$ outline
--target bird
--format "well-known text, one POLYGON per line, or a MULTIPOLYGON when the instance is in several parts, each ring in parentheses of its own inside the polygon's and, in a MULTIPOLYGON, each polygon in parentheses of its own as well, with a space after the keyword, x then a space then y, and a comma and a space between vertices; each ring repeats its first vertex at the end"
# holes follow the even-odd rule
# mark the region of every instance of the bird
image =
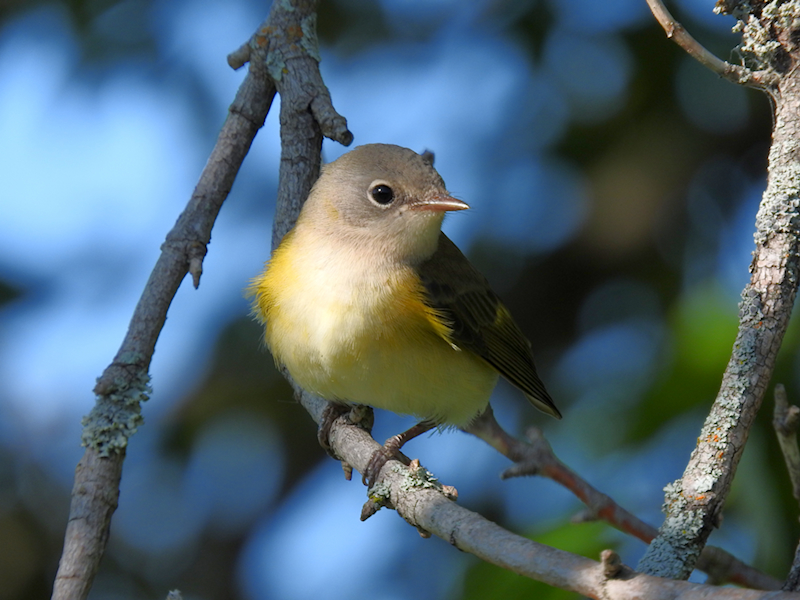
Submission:
POLYGON ((253 279, 249 289, 256 319, 264 326, 264 339, 278 366, 285 368, 300 387, 327 400, 342 411, 361 404, 415 417, 419 421, 410 429, 392 437, 373 456, 363 476, 364 483, 371 486, 388 460, 399 456, 399 449, 409 440, 436 427, 465 428, 487 409, 492 392, 500 375, 519 389, 535 408, 560 420, 561 415, 535 369, 530 344, 486 279, 441 230, 445 214, 470 208, 468 204, 449 193, 429 154, 390 144, 365 144, 324 165, 293 227, 283 238, 260 275, 253 279))

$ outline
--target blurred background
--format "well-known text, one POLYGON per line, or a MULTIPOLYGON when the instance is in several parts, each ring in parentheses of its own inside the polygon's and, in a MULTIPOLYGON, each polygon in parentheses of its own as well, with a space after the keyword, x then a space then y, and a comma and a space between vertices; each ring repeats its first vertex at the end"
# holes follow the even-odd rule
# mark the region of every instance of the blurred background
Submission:
MULTIPOLYGON (((532 423, 543 427, 559 457, 644 520, 660 526, 664 485, 680 476, 719 384, 735 335, 737 302, 748 275, 754 218, 763 188, 771 122, 766 96, 719 80, 667 39, 641 0, 478 0, 323 0, 319 13, 323 76, 358 143, 385 142, 431 151, 450 190, 474 208, 450 217, 444 228, 488 277, 532 341, 540 373, 565 416, 561 423, 545 418, 503 383, 492 398, 499 421, 518 435, 532 423)), ((0 600, 48 598, 60 553, 73 473, 80 456, 80 420, 93 406, 93 383, 115 354, 165 235, 188 200, 243 75, 228 68, 225 56, 247 39, 267 14, 269 4, 252 0, 114 0, 10 1, 0 8, 0 600)), ((315 427, 274 368, 242 292, 268 257, 279 157, 276 100, 214 229, 199 291, 185 281, 172 306, 152 364, 153 397, 143 408, 146 423, 130 443, 111 541, 91 598, 163 598, 174 587, 192 599, 427 598, 572 597, 482 563, 437 539, 424 540, 390 510, 359 522, 365 491, 358 481, 348 482, 316 443, 315 427)), ((532 478, 502 482, 498 476, 509 462, 461 431, 413 440, 406 450, 460 493, 459 503, 533 539, 594 558, 604 548, 613 547, 635 566, 645 546, 602 523, 571 524, 581 504, 553 482, 532 478)), ((799 533, 797 510, 771 428, 772 387, 745 452, 723 523, 710 541, 783 580, 799 533)), ((738 63, 732 19, 713 15, 713 0, 678 0, 669 8, 698 39, 719 56, 738 63)), ((776 378, 797 399, 798 326, 792 326, 779 356, 776 378)), ((410 425, 408 419, 378 412, 374 437, 384 439, 410 425)), ((326 141, 325 160, 338 157, 345 149, 326 141)))

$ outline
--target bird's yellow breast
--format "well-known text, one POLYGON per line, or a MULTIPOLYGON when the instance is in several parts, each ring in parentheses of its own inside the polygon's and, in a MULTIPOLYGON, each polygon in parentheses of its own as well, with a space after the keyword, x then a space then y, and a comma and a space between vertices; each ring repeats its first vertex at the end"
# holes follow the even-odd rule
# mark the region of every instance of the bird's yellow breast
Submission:
POLYGON ((371 264, 351 250, 306 245, 292 231, 286 236, 263 273, 252 284, 255 312, 265 325, 265 339, 277 363, 282 364, 302 387, 327 399, 356 404, 365 404, 446 424, 465 425, 485 407, 497 379, 496 371, 476 355, 456 348, 449 340, 450 328, 437 311, 426 305, 424 289, 415 271, 409 266, 371 264))

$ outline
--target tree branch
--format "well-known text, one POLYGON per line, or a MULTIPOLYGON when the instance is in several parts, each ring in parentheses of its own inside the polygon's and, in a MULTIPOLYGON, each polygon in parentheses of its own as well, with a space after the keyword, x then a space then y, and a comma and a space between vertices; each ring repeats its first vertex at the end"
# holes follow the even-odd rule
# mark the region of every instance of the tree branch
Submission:
MULTIPOLYGON (((531 428, 526 432, 527 443, 508 435, 497 422, 490 408, 465 431, 483 440, 516 463, 502 474, 503 478, 531 475, 538 475, 549 478, 572 492, 588 509, 586 519, 602 519, 614 527, 647 543, 651 542, 657 535, 656 528, 646 523, 619 505, 610 497, 595 488, 561 461, 556 455, 541 431, 537 428, 531 428)), ((712 583, 719 584, 728 582, 756 589, 775 590, 782 588, 779 581, 744 563, 718 547, 705 547, 696 567, 708 574, 712 583)))
POLYGON ((798 448, 797 432, 800 421, 800 408, 794 405, 789 405, 785 387, 781 384, 777 384, 774 391, 775 405, 773 416, 773 425, 785 461, 792 485, 793 495, 800 502, 800 448, 798 448))
MULTIPOLYGON (((281 153, 278 194, 272 236, 272 249, 276 248, 285 234, 292 227, 313 184, 319 176, 323 135, 346 146, 352 143, 353 135, 347 128, 345 119, 334 111, 329 93, 321 78, 316 33, 316 12, 317 0, 294 0, 293 17, 298 11, 302 14, 300 27, 284 28, 264 27, 259 32, 270 37, 270 44, 276 43, 283 50, 270 52, 267 67, 277 86, 281 99, 280 127, 281 153)), ((280 1, 273 4, 272 12, 282 12, 280 1)))
POLYGON ((800 591, 800 546, 799 544, 795 551, 793 562, 786 580, 782 588, 785 591, 797 592, 800 591))
MULTIPOLYGON (((777 384, 774 391, 775 405, 773 416, 773 424, 792 484, 793 494, 796 500, 800 500, 800 448, 798 448, 797 431, 800 420, 800 409, 794 405, 789 405, 785 387, 781 384, 777 384)), ((783 587, 787 591, 800 591, 800 545, 798 545, 789 573, 783 587)))
POLYGON ((646 0, 649 7, 655 18, 665 31, 667 37, 684 49, 687 53, 719 76, 734 83, 759 88, 768 88, 778 83, 778 76, 770 70, 753 71, 745 67, 729 63, 720 59, 714 55, 698 42, 668 11, 661 0, 646 0))
MULTIPOLYGON (((523 576, 592 598, 619 600, 646 598, 650 600, 707 600, 711 598, 737 600, 798 600, 800 594, 761 591, 703 585, 663 579, 634 572, 615 561, 613 555, 606 554, 600 562, 550 547, 516 535, 453 502, 424 468, 409 468, 396 461, 390 461, 379 484, 370 490, 371 501, 394 509, 409 523, 426 536, 435 535, 461 550, 472 554, 485 561, 523 576)), ((346 417, 339 417, 332 426, 329 440, 336 453, 360 472, 364 471, 372 455, 380 446, 367 432, 347 422, 346 417)), ((315 419, 319 420, 324 405, 316 398, 297 388, 298 400, 310 408, 315 419)))
MULTIPOLYGON (((781 78, 777 88, 771 92, 775 101, 775 121, 769 158, 768 181, 756 219, 756 247, 750 268, 751 280, 743 291, 739 312, 739 326, 731 357, 723 377, 720 390, 703 427, 682 479, 666 487, 666 519, 639 565, 640 570, 665 577, 684 578, 689 576, 711 531, 717 524, 750 429, 773 371, 776 357, 788 324, 796 295, 799 272, 800 239, 797 234, 800 217, 798 186, 800 182, 800 147, 796 142, 800 133, 800 73, 790 68, 781 78)), ((790 35, 780 27, 791 26, 792 20, 777 20, 772 24, 778 38, 790 35)), ((765 58, 762 64, 772 64, 765 58)))
POLYGON ((108 540, 110 522, 118 501, 120 480, 127 441, 141 423, 140 402, 147 399, 149 365, 171 301, 187 272, 191 272, 196 288, 199 280, 212 226, 257 131, 263 124, 275 93, 275 87, 265 69, 266 48, 251 44, 251 50, 261 58, 251 62, 250 69, 238 91, 214 148, 188 204, 167 236, 160 255, 136 307, 126 335, 117 354, 100 378, 95 388, 96 406, 84 420, 83 444, 87 448, 76 470, 65 540, 52 595, 53 600, 74 600, 87 598, 108 540))

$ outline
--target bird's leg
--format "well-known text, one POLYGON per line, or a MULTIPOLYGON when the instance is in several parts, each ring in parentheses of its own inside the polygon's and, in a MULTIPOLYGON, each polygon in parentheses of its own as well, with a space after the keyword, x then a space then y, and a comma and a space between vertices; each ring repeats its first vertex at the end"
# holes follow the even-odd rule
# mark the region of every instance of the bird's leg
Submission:
POLYGON ((391 459, 399 459, 406 458, 399 451, 402 446, 410 440, 434 428, 437 424, 432 421, 421 421, 409 429, 386 440, 382 448, 375 451, 362 477, 362 482, 369 487, 372 487, 386 462, 391 459))

